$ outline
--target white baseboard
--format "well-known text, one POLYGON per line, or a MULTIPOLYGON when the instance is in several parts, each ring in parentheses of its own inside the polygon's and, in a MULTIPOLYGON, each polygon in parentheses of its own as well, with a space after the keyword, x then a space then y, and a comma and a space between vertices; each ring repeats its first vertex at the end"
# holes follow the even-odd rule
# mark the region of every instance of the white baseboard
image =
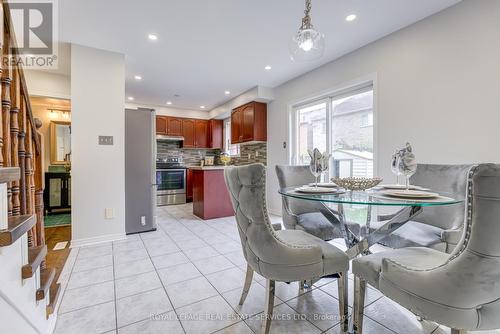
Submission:
POLYGON ((95 237, 72 240, 70 248, 71 248, 94 245, 107 242, 124 240, 126 239, 126 235, 121 233, 117 234, 113 234, 100 236, 95 237))

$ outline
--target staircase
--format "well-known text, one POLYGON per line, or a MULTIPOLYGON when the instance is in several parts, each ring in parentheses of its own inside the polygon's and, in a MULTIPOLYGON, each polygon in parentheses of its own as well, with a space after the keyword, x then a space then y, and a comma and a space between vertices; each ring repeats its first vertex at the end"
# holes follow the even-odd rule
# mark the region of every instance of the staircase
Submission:
MULTIPOLYGON (((46 321, 55 310, 58 302, 61 289, 60 284, 54 282, 55 272, 53 268, 42 267, 47 253, 47 245, 42 245, 29 247, 28 234, 36 225, 37 221, 35 214, 29 215, 11 216, 7 217, 7 227, 0 230, 0 292, 0 317, 3 324, 16 324, 15 327, 4 333, 49 333, 52 325, 50 321, 46 321)), ((6 184, 19 180, 19 168, 17 173, 13 173, 11 168, 0 168, 0 200, 4 203, 0 203, 0 207, 7 207, 8 194, 6 184)))
MULTIPOLYGON (((33 117, 22 65, 5 67, 3 60, 0 64, 0 90, 1 94, 0 125, 0 326, 2 333, 42 334, 50 333, 55 322, 55 317, 51 315, 56 311, 61 288, 55 281, 55 269, 44 266, 47 252, 44 235, 43 208, 43 154, 40 137, 38 130, 41 126, 41 122, 33 117)), ((17 52, 10 48, 17 46, 11 19, 9 5, 6 0, 2 0, 3 14, 3 41, 0 53, 4 60, 17 52)))

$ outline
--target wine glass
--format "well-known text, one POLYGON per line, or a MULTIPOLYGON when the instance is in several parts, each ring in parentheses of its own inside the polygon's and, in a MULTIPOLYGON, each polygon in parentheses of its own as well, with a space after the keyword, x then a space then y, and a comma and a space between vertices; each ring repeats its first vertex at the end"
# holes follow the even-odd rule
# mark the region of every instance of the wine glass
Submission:
POLYGON ((406 191, 409 191, 410 185, 410 177, 416 172, 417 168, 417 162, 415 156, 412 152, 411 145, 407 143, 406 148, 402 150, 399 160, 398 167, 399 172, 406 177, 406 191))
POLYGON ((318 185, 318 178, 322 173, 320 161, 317 159, 311 159, 310 166, 310 170, 312 174, 315 178, 315 186, 317 189, 318 185))
POLYGON ((400 157, 397 150, 396 153, 392 156, 391 163, 391 172, 396 175, 396 184, 400 185, 399 184, 399 176, 401 175, 398 166, 400 157))

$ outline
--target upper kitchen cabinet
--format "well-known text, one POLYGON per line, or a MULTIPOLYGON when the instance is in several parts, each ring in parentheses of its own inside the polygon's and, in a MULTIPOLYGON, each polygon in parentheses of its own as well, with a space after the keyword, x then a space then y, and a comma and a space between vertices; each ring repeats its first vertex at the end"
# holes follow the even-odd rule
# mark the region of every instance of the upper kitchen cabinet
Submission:
POLYGON ((163 116, 156 116, 156 132, 157 134, 166 135, 167 133, 167 117, 163 116))
POLYGON ((255 102, 251 102, 233 110, 231 117, 231 144, 254 142, 263 142, 267 141, 267 106, 265 103, 255 102))
POLYGON ((182 129, 183 122, 182 118, 167 117, 167 134, 173 136, 182 136, 183 134, 183 127, 182 129))
POLYGON ((208 121, 206 120, 197 120, 199 119, 195 120, 195 147, 200 148, 208 148, 208 121))
POLYGON ((182 134, 184 138, 183 145, 184 148, 192 148, 196 147, 195 144, 195 120, 193 119, 183 119, 182 122, 182 129, 183 133, 182 134))
POLYGON ((223 120, 219 120, 213 119, 209 121, 208 126, 208 147, 214 149, 222 149, 223 147, 223 120))
POLYGON ((156 116, 156 134, 175 136, 183 136, 182 129, 182 118, 178 118, 165 116, 156 116))

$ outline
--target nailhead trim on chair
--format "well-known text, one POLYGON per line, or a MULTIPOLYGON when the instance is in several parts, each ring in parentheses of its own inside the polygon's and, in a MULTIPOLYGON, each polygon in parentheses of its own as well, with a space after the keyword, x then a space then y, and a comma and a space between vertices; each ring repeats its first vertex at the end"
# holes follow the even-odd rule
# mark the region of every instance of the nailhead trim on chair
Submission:
POLYGON ((390 259, 385 260, 389 262, 408 270, 419 272, 431 271, 441 267, 445 266, 458 257, 465 251, 468 245, 471 233, 472 227, 472 210, 473 198, 472 194, 473 186, 473 177, 479 166, 475 165, 471 167, 468 173, 467 188, 467 204, 465 209, 467 218, 466 217, 465 230, 465 236, 461 246, 459 250, 452 253, 448 259, 445 263, 435 267, 423 269, 413 268, 402 264, 390 259))

